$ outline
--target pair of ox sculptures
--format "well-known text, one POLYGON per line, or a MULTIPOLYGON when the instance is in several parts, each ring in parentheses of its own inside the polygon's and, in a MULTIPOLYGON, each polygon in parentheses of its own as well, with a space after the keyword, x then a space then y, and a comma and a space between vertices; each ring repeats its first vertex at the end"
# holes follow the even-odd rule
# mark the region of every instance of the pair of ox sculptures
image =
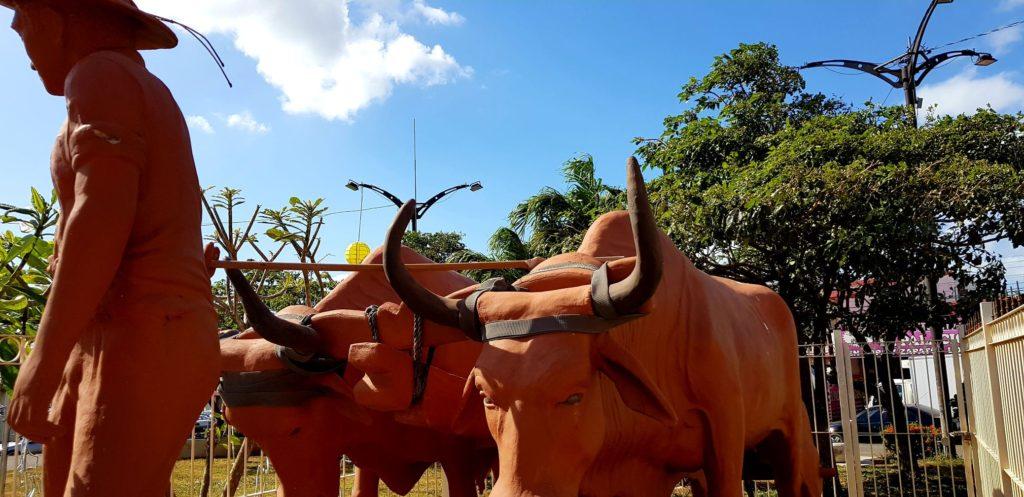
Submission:
POLYGON ((607 213, 592 224, 578 251, 549 258, 511 286, 494 281, 478 285, 460 274, 419 272, 414 279, 403 263, 429 261, 400 244, 415 207, 410 201, 399 212, 382 247, 367 262, 383 262, 385 272, 354 272, 313 308, 292 305, 274 316, 261 302, 239 270, 228 270, 253 328, 221 342, 222 388, 229 420, 263 449, 277 470, 283 495, 290 497, 338 495, 339 458, 346 453, 358 468, 353 496, 376 496, 379 481, 405 495, 434 461, 443 465, 451 497, 474 497, 486 474, 495 474, 493 497, 668 496, 683 477, 690 478, 695 496, 734 497, 741 495, 745 465, 767 464, 782 497, 816 497, 822 494, 818 460, 801 394, 795 325, 785 302, 768 288, 712 277, 698 270, 656 226, 637 162, 628 163, 628 211, 607 213), (602 264, 599 256, 631 255, 602 264))

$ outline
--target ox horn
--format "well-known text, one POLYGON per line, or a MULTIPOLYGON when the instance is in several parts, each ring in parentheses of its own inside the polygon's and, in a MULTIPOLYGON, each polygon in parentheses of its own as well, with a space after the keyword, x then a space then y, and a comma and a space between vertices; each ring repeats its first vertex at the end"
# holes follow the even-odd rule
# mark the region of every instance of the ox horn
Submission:
POLYGON ((612 305, 619 314, 629 314, 635 312, 655 294, 661 279, 662 268, 661 239, 648 198, 640 166, 634 157, 630 157, 627 162, 627 201, 636 254, 635 265, 631 273, 624 279, 609 286, 609 294, 612 305))
POLYGON ((310 327, 280 318, 270 311, 256 293, 239 269, 226 269, 227 276, 234 286, 240 297, 248 320, 254 329, 265 339, 272 343, 292 349, 299 353, 310 354, 317 352, 320 347, 320 341, 316 331, 310 327))
POLYGON ((384 245, 383 266, 387 280, 400 298, 412 311, 432 321, 445 326, 460 328, 459 300, 455 299, 439 296, 419 284, 404 265, 401 252, 402 239, 410 220, 416 213, 416 204, 411 199, 402 206, 388 231, 384 245))

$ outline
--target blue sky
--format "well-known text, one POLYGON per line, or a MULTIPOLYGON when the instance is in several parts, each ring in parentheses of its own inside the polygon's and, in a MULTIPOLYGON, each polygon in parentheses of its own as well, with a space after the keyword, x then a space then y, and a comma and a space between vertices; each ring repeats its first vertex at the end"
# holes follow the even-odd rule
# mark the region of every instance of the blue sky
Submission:
MULTIPOLYGON (((420 199, 453 184, 480 179, 486 188, 474 194, 464 190, 435 206, 421 223, 421 229, 463 231, 471 248, 484 251, 487 239, 516 203, 544 186, 561 186, 560 164, 577 153, 592 153, 601 176, 614 185, 624 183, 624 160, 633 152, 632 137, 658 135, 663 118, 684 108, 675 96, 688 77, 705 73, 713 57, 743 42, 769 41, 779 46, 784 62, 797 65, 810 60, 841 57, 883 62, 904 50, 926 6, 926 1, 799 2, 795 1, 673 2, 558 1, 554 2, 455 2, 435 0, 221 0, 138 0, 148 10, 174 17, 207 33, 224 58, 235 88, 229 90, 201 47, 183 33, 178 49, 146 53, 149 67, 169 85, 192 124, 193 147, 202 185, 241 187, 250 204, 279 208, 291 196, 324 198, 333 212, 359 208, 360 196, 343 187, 348 178, 380 185, 407 199, 413 194, 411 119, 417 119, 420 199)), ((0 201, 26 204, 30 185, 49 189, 48 158, 53 139, 64 116, 63 100, 45 95, 14 32, 0 29, 0 165, 4 170, 0 201)), ((1010 29, 954 47, 993 51, 1000 62, 976 71, 965 58, 935 70, 920 93, 928 105, 939 103, 941 111, 956 112, 989 103, 1003 112, 1024 109, 1021 29, 1010 29)), ((1024 18, 1024 1, 959 1, 939 7, 925 38, 932 47, 1024 18)), ((841 74, 819 69, 805 72, 809 90, 830 93, 857 104, 869 99, 896 104, 902 95, 869 76, 841 74)), ((325 249, 340 261, 346 245, 356 239, 357 215, 333 214, 323 232, 325 249)), ((362 239, 373 246, 380 243, 394 209, 367 210, 363 218, 362 239)), ((384 199, 367 192, 365 207, 387 205, 384 199)), ((11 12, 0 8, 0 24, 10 25, 11 12)))

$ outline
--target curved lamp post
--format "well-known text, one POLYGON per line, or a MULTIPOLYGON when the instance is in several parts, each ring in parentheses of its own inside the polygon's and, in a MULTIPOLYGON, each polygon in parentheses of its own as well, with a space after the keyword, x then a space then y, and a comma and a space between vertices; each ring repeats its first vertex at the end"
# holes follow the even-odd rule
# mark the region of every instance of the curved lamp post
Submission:
MULTIPOLYGON (((438 193, 431 197, 425 202, 417 202, 416 213, 412 220, 412 230, 417 232, 417 220, 422 218, 425 215, 426 211, 444 197, 459 190, 468 188, 470 191, 475 192, 480 190, 484 187, 478 180, 471 183, 466 183, 450 187, 438 193)), ((349 180, 345 186, 352 191, 358 191, 361 187, 378 193, 388 199, 398 207, 401 208, 403 203, 397 196, 375 185, 357 182, 353 180, 349 180)))
POLYGON ((810 62, 798 68, 803 69, 818 67, 840 67, 853 69, 870 74, 884 81, 895 88, 904 89, 905 104, 908 108, 912 125, 917 126, 916 109, 920 107, 922 102, 917 96, 917 88, 931 71, 940 64, 950 59, 960 57, 972 57, 976 66, 989 66, 998 60, 990 53, 971 50, 953 50, 930 56, 928 50, 921 50, 921 45, 926 28, 936 7, 940 4, 950 3, 954 0, 932 0, 922 19, 913 42, 908 51, 882 64, 848 59, 835 59, 810 62))

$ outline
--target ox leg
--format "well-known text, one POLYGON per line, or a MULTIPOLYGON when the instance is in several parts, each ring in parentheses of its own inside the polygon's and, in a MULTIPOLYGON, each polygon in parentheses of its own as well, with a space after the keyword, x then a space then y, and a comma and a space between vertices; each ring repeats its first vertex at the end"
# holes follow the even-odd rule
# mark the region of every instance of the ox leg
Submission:
POLYGON ((280 483, 278 491, 279 497, 320 497, 337 496, 339 486, 340 466, 337 450, 314 443, 297 435, 280 437, 259 437, 258 443, 273 465, 280 483))
POLYGON ((743 423, 722 422, 737 418, 736 412, 726 413, 716 413, 708 412, 708 416, 710 431, 710 443, 704 448, 705 473, 707 484, 707 497, 741 497, 743 493, 742 476, 744 453, 743 423))
POLYGON ((477 479, 472 468, 475 466, 472 461, 450 461, 442 464, 448 486, 448 497, 477 497, 477 479))
POLYGON ((795 411, 795 415, 790 416, 790 426, 783 432, 779 434, 773 466, 776 477, 776 486, 780 497, 819 497, 821 493, 821 478, 819 474, 819 456, 811 438, 811 432, 804 408, 801 404, 795 411))
POLYGON ((375 473, 356 466, 355 470, 353 487, 351 497, 378 497, 379 491, 379 476, 375 473))

